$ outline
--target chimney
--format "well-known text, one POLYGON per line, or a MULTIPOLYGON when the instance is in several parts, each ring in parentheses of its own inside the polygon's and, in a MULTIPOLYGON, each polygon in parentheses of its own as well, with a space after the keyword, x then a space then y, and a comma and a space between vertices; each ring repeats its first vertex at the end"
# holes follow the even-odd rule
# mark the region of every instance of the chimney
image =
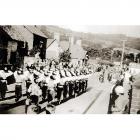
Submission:
POLYGON ((70 36, 69 39, 70 46, 74 45, 74 37, 72 36, 70 36))
POLYGON ((77 40, 76 43, 77 45, 81 46, 82 45, 82 41, 81 40, 77 40))
POLYGON ((59 42, 60 40, 60 34, 55 32, 54 35, 54 39, 58 40, 56 41, 59 42))

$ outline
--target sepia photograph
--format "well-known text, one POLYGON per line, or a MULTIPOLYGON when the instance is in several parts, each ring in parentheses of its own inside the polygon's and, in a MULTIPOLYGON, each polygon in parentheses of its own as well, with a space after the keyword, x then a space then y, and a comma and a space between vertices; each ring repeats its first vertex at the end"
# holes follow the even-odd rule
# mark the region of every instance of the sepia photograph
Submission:
POLYGON ((120 25, 89 25, 42 25, 1 25, 0 28, 0 114, 140 114, 140 26, 120 25))
POLYGON ((138 0, 61 0, 19 0, 6 0, 1 1, 0 16, 0 124, 1 140, 5 139, 24 140, 28 139, 39 140, 47 139, 54 140, 95 140, 119 140, 121 139, 134 140, 139 138, 140 122, 140 118, 138 114, 140 114, 140 20, 139 16, 140 10, 140 1, 138 0))

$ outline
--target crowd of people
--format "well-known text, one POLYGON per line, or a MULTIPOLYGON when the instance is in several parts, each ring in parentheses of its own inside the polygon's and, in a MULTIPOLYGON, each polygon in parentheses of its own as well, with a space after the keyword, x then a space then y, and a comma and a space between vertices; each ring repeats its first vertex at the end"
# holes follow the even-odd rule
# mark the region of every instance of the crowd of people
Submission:
POLYGON ((51 63, 49 66, 44 64, 40 65, 36 64, 26 65, 25 69, 20 67, 13 71, 12 71, 6 67, 5 65, 1 71, 0 69, 0 91, 1 99, 4 100, 6 95, 7 89, 7 85, 14 83, 15 85, 15 102, 18 102, 21 98, 23 94, 23 87, 26 87, 26 93, 27 97, 25 103, 25 113, 30 114, 36 114, 40 113, 41 108, 40 103, 42 101, 46 102, 46 114, 54 112, 55 105, 52 103, 56 102, 60 104, 66 99, 75 97, 81 94, 82 93, 86 92, 88 85, 88 77, 91 73, 91 71, 87 68, 89 67, 83 66, 79 67, 79 66, 68 65, 64 65, 56 64, 51 63))
POLYGON ((104 83, 105 78, 112 86, 112 88, 110 96, 109 106, 108 113, 111 114, 128 114, 130 113, 130 109, 132 96, 133 87, 133 83, 135 79, 134 80, 134 75, 132 74, 130 68, 129 70, 129 66, 125 66, 122 68, 115 66, 110 67, 108 66, 101 66, 100 69, 99 81, 102 83, 104 83))
POLYGON ((65 101, 69 99, 74 98, 87 91, 88 83, 88 79, 90 75, 95 72, 99 72, 99 81, 102 83, 107 82, 111 83, 112 87, 108 109, 108 113, 117 114, 130 113, 130 107, 132 97, 132 93, 134 78, 131 72, 128 67, 120 68, 120 67, 105 65, 98 65, 94 66, 94 70, 86 65, 81 66, 77 65, 78 66, 69 65, 65 63, 65 65, 60 63, 56 64, 53 60, 49 65, 44 63, 40 64, 36 63, 29 65, 27 65, 23 68, 18 68, 14 71, 10 70, 6 65, 0 71, 0 94, 1 100, 4 100, 6 95, 7 90, 7 86, 14 82, 15 88, 15 102, 19 101, 23 95, 23 88, 26 90, 25 113, 30 114, 36 114, 40 113, 41 109, 41 102, 46 102, 46 114, 54 113, 56 104, 60 104, 65 101))

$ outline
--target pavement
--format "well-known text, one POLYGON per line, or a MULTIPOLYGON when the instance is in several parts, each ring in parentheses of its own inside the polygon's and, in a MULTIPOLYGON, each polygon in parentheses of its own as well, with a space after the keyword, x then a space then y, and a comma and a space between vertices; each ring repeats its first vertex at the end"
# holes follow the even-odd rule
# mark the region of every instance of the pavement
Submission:
MULTIPOLYGON (((61 104, 56 106, 56 109, 55 114, 107 114, 109 101, 109 96, 111 89, 112 85, 106 81, 104 83, 100 83, 98 79, 99 75, 99 73, 94 73, 94 74, 90 76, 89 81, 87 92, 75 98, 73 98, 61 104)), ((13 93, 11 92, 12 93, 7 93, 8 98, 12 96, 13 97, 4 101, 0 101, 0 109, 4 107, 7 109, 1 110, 0 111, 1 114, 25 114, 25 106, 24 104, 26 96, 24 96, 21 98, 19 103, 15 103, 14 92, 13 93)), ((46 102, 42 102, 41 104, 41 108, 43 108, 46 106, 46 102)), ((41 114, 45 114, 45 111, 42 111, 41 114)))

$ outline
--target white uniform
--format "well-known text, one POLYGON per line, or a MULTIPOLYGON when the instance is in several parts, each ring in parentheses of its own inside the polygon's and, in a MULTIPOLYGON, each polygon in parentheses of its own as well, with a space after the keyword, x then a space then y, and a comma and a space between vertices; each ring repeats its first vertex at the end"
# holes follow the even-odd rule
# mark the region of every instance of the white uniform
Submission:
POLYGON ((17 85, 21 85, 25 79, 24 75, 22 73, 21 75, 17 73, 17 70, 16 72, 15 70, 14 75, 16 82, 17 85))
POLYGON ((9 76, 13 74, 13 72, 8 70, 8 72, 3 71, 5 70, 0 70, 0 78, 1 76, 4 80, 5 79, 9 76))
POLYGON ((42 94, 40 87, 36 84, 34 83, 32 83, 29 88, 28 91, 30 94, 31 92, 31 95, 41 96, 42 94))
POLYGON ((34 78, 33 73, 28 72, 30 71, 26 71, 24 72, 25 80, 29 80, 28 79, 33 83, 34 82, 34 78))

